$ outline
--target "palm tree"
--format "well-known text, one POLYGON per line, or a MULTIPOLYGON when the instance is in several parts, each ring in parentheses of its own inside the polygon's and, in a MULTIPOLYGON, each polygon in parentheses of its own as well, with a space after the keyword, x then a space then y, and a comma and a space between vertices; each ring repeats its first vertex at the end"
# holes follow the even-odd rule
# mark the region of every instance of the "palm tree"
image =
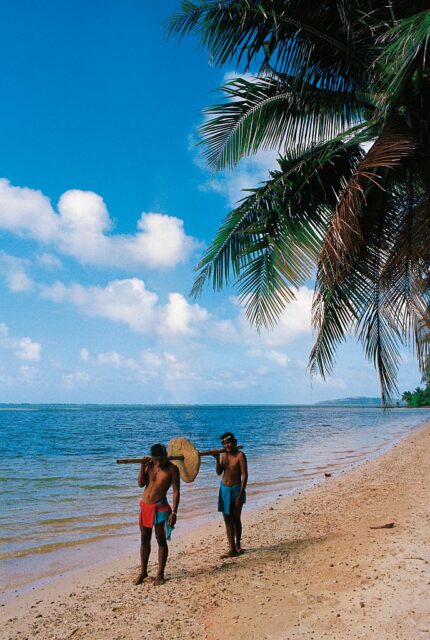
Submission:
POLYGON ((277 169, 271 172, 268 180, 252 189, 226 217, 198 267, 193 293, 197 296, 209 280, 217 291, 233 279, 245 304, 248 319, 259 328, 273 326, 298 287, 315 273, 316 281, 312 316, 317 339, 310 355, 310 370, 325 377, 333 369, 336 347, 354 331, 379 373, 383 405, 391 401, 395 388, 401 346, 413 346, 422 370, 429 356, 430 214, 430 12, 428 0, 322 0, 185 0, 168 25, 169 35, 197 34, 208 51, 214 65, 234 64, 243 75, 223 86, 226 101, 205 110, 209 117, 201 129, 207 160, 212 169, 232 168, 242 158, 265 148, 278 151, 277 169))

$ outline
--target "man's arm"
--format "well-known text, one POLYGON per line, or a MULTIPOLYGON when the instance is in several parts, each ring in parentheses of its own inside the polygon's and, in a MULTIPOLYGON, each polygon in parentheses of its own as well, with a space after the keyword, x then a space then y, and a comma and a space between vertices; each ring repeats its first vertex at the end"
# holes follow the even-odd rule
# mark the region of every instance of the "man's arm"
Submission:
POLYGON ((148 470, 147 463, 141 463, 138 478, 138 486, 142 488, 148 484, 148 470))
POLYGON ((169 517, 169 525, 173 527, 176 522, 176 516, 179 504, 180 498, 180 480, 179 469, 174 465, 172 465, 172 481, 173 503, 173 508, 172 512, 169 517))
POLYGON ((214 458, 216 459, 216 471, 217 475, 221 475, 222 474, 224 470, 224 466, 223 461, 222 454, 214 454, 214 458))
POLYGON ((245 454, 241 451, 239 458, 241 473, 241 487, 239 495, 236 501, 240 504, 242 504, 244 500, 245 492, 248 480, 248 476, 247 459, 245 454))

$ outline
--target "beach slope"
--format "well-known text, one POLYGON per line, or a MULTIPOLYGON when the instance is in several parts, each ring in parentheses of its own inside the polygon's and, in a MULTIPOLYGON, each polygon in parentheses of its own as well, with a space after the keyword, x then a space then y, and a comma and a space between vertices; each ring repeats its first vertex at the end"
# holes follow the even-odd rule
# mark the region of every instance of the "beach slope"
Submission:
POLYGON ((134 640, 153 637, 221 640, 227 636, 240 640, 330 638, 334 640, 430 638, 430 428, 427 424, 383 455, 337 477, 327 478, 321 485, 292 496, 275 498, 271 506, 246 514, 244 544, 248 552, 238 559, 223 561, 219 557, 224 548, 224 532, 221 524, 212 524, 193 532, 177 545, 173 541, 166 585, 158 588, 149 585, 133 586, 131 581, 138 569, 137 560, 120 561, 91 572, 91 578, 79 576, 67 579, 6 603, 0 610, 3 622, 0 638, 14 640, 37 637, 47 639, 134 640))

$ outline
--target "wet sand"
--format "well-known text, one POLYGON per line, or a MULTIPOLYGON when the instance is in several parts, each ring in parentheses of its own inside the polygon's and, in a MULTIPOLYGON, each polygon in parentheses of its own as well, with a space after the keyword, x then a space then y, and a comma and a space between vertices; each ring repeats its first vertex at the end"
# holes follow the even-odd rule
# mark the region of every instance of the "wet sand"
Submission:
POLYGON ((43 639, 134 640, 153 637, 220 640, 228 636, 240 640, 330 638, 334 640, 387 639, 411 640, 430 637, 430 424, 409 436, 387 453, 348 472, 327 479, 320 485, 286 498, 276 497, 271 505, 244 515, 244 542, 247 552, 238 559, 224 560, 218 558, 225 548, 223 524, 213 522, 172 543, 166 584, 159 588, 146 584, 134 588, 132 581, 138 571, 137 556, 110 560, 80 571, 10 601, 0 608, 1 624, 0 638, 14 640, 38 637, 43 639), (394 523, 393 528, 374 528, 390 523, 394 523))

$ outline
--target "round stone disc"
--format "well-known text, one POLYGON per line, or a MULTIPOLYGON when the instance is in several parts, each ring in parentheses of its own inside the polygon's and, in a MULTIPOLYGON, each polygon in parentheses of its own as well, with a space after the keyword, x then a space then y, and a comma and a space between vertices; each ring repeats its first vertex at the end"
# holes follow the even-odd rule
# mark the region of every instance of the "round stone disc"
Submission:
POLYGON ((193 482, 198 474, 200 466, 200 456, 198 451, 192 443, 192 442, 185 438, 173 438, 168 445, 168 455, 171 456, 183 455, 185 460, 172 460, 172 463, 178 467, 181 479, 187 483, 193 482))

